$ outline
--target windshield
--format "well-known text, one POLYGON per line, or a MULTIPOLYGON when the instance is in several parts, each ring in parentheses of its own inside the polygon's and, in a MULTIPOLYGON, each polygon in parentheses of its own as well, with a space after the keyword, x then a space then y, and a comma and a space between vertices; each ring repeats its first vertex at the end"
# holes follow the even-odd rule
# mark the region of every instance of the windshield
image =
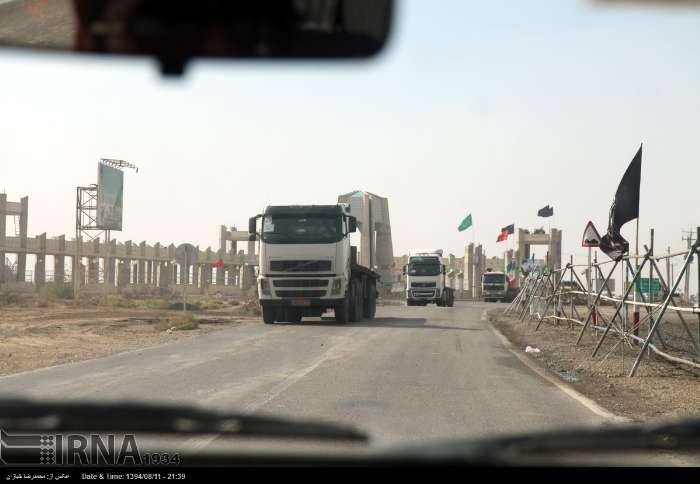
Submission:
POLYGON ((440 264, 427 262, 428 263, 409 263, 407 273, 412 276, 432 276, 437 275, 441 273, 441 268, 440 264))
POLYGON ((276 244, 322 244, 338 242, 344 237, 342 226, 342 216, 277 216, 265 215, 263 219, 262 240, 267 243, 276 244))
POLYGON ((483 277, 483 282, 488 284, 489 283, 498 283, 503 284, 505 281, 505 275, 503 274, 485 274, 483 277))
MULTIPOLYGON (((229 414, 317 420, 355 427, 372 436, 366 450, 416 443, 430 455, 433 440, 483 438, 577 427, 604 428, 626 421, 647 423, 700 415, 699 232, 700 1, 603 0, 395 0, 387 45, 374 57, 269 58, 297 37, 313 53, 343 47, 350 37, 372 49, 384 24, 357 28, 358 16, 385 2, 352 0, 363 8, 349 11, 346 0, 190 1, 0 0, 0 462, 6 445, 2 399, 19 396, 38 400, 188 404, 229 414), (180 33, 157 46, 163 58, 98 54, 102 47, 119 52, 127 30, 146 44, 168 24, 153 19, 152 5, 176 3, 180 33), (201 5, 227 5, 227 16, 205 32, 196 28, 201 5), (205 48, 217 56, 191 59, 183 72, 169 54, 178 50, 194 53, 205 48), (90 52, 72 53, 43 50, 69 41, 90 52), (83 25, 76 18, 76 5, 99 20, 83 25), (278 4, 286 5, 287 16, 260 14, 278 4), (120 20, 135 9, 143 14, 138 23, 120 20), (305 35, 290 38, 290 17, 305 35), (32 48, 7 47, 20 39, 32 48), (231 43, 242 56, 228 57, 231 43), (231 21, 240 10, 247 22, 231 21)), ((205 450, 227 446, 216 429, 237 427, 236 418, 207 427, 169 415, 154 421, 186 430, 186 444, 205 450)), ((297 448, 277 436, 255 442, 256 449, 297 448)), ((330 434, 320 450, 351 453, 330 434)), ((150 422, 113 407, 111 416, 150 422)), ((683 439, 666 439, 674 458, 683 439)), ((166 434, 162 446, 185 444, 166 434)))

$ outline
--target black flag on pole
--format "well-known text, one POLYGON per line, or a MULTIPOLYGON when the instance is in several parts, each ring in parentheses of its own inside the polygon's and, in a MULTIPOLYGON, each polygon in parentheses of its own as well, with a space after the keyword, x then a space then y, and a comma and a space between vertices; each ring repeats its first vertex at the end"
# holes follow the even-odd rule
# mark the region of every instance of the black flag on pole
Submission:
POLYGON ((608 230, 601 240, 600 249, 614 260, 618 260, 628 252, 629 244, 620 233, 620 229, 626 223, 639 217, 639 212, 642 147, 641 146, 624 174, 616 192, 614 200, 610 210, 608 230))
POLYGON ((514 224, 511 224, 501 229, 502 232, 507 232, 507 234, 514 234, 514 224))
POLYGON ((553 208, 548 205, 538 210, 537 216, 541 217, 545 217, 544 218, 553 216, 554 212, 553 213, 553 208))

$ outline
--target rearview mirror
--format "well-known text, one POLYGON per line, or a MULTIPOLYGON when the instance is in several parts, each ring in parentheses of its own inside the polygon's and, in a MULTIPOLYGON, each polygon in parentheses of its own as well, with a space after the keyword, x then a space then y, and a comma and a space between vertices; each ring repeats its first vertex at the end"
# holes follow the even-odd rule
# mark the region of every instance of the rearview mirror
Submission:
POLYGON ((256 241, 257 239, 257 218, 260 216, 254 216, 256 217, 251 217, 249 220, 249 225, 248 229, 249 235, 249 241, 256 241))
POLYGON ((356 218, 352 216, 348 216, 348 233, 355 233, 357 229, 357 225, 356 218))
POLYGON ((372 57, 382 49, 388 38, 393 8, 393 0, 258 0, 254 2, 233 2, 229 0, 201 0, 197 2, 178 0, 51 0, 51 15, 36 15, 34 1, 0 2, 0 46, 23 47, 46 50, 155 57, 160 63, 163 74, 181 75, 190 60, 198 58, 335 59, 372 57))

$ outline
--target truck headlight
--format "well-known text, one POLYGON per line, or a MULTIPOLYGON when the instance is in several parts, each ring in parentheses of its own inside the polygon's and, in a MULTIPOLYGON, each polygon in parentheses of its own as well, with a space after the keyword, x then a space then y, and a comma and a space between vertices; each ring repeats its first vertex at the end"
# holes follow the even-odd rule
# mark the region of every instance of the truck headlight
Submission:
POLYGON ((261 295, 270 296, 271 294, 268 280, 264 278, 260 279, 260 289, 261 295))
POLYGON ((331 294, 334 295, 340 294, 341 290, 341 286, 342 280, 341 278, 336 278, 338 279, 334 279, 332 285, 331 290, 331 294))

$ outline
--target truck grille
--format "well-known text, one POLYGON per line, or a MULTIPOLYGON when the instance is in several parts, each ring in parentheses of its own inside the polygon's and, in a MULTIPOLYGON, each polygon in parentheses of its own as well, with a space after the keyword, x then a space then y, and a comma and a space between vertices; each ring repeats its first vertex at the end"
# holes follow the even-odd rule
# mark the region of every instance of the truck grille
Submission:
POLYGON ((414 290, 413 289, 412 294, 413 297, 422 298, 435 297, 435 291, 433 290, 414 290))
POLYGON ((484 284, 484 289, 489 290, 504 290, 504 285, 502 284, 484 284))
POLYGON ((432 287, 432 288, 436 287, 436 283, 434 282, 412 282, 410 287, 417 288, 428 288, 432 287))
POLYGON ((287 298, 316 298, 321 297, 326 295, 326 290, 277 290, 275 292, 278 297, 287 298))
POLYGON ((291 272, 310 272, 331 271, 331 261, 327 260, 276 260, 270 262, 270 271, 291 272))
POLYGON ((273 278, 273 286, 276 287, 327 287, 329 280, 305 279, 296 279, 274 280, 273 278))

